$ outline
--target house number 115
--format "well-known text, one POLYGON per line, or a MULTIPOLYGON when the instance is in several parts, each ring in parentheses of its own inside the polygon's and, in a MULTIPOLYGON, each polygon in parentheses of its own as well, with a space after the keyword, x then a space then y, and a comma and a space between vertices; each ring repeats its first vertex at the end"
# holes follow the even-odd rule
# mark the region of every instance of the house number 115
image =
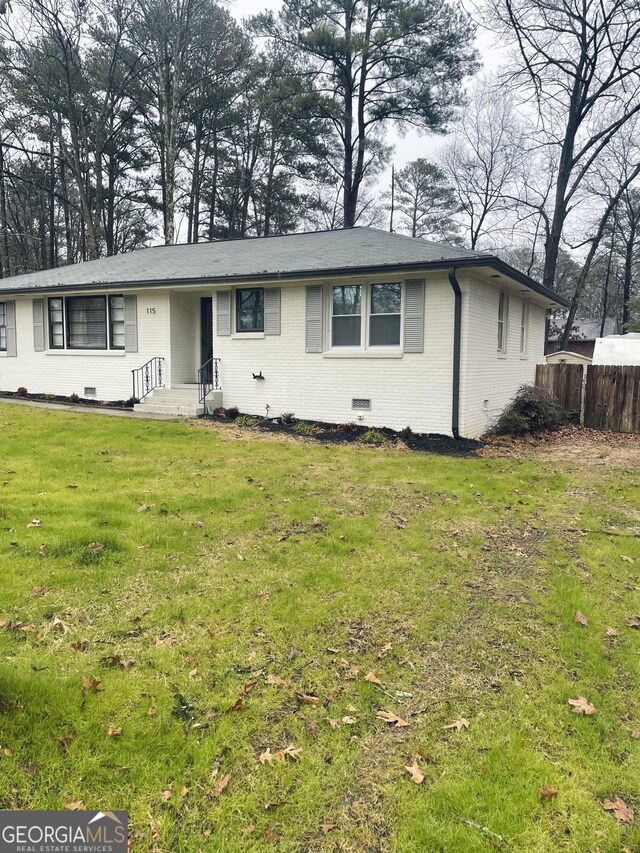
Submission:
POLYGON ((156 315, 156 308, 154 307, 147 307, 146 310, 147 315, 156 315))

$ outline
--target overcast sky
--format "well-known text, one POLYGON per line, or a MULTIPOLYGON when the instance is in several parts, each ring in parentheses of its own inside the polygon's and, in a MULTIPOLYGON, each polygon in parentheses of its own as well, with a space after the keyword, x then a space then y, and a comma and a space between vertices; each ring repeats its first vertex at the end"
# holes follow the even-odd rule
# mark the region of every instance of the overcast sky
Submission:
MULTIPOLYGON (((402 136, 390 128, 388 132, 388 141, 392 143, 395 149, 392 157, 392 161, 398 169, 403 167, 406 163, 419 157, 431 157, 433 153, 443 142, 444 136, 430 136, 410 130, 402 136)), ((476 39, 476 46, 480 53, 484 71, 488 73, 496 70, 504 55, 503 51, 495 45, 494 35, 479 27, 476 39)), ((228 7, 231 13, 239 20, 268 9, 277 10, 281 5, 281 0, 231 0, 228 7)), ((381 190, 385 190, 390 181, 390 168, 380 176, 379 186, 381 190)))

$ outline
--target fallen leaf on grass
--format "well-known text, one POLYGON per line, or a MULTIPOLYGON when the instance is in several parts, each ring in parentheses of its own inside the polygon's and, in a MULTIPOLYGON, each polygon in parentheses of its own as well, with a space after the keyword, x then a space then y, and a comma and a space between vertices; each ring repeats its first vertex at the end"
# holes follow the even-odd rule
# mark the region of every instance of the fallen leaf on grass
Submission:
POLYGON ((265 838, 267 842, 272 843, 278 843, 282 838, 282 836, 277 834, 272 828, 268 827, 265 832, 265 838))
POLYGON ((53 627, 57 627, 57 626, 61 627, 64 634, 69 633, 71 629, 69 625, 59 618, 57 616, 53 621, 53 627))
POLYGON ((41 520, 37 519, 33 519, 33 520, 25 526, 28 528, 36 528, 41 527, 42 523, 41 520))
POLYGON ((319 827, 324 834, 327 834, 334 829, 337 828, 337 824, 333 823, 322 823, 319 827))
MULTIPOLYGON (((342 723, 349 725, 353 725, 358 722, 356 718, 352 716, 347 715, 342 717, 342 723)), ((329 720, 333 728, 337 728, 339 727, 337 719, 336 721, 329 720), (335 721, 336 725, 332 725, 335 721)))
POLYGON ((266 590, 259 593, 258 598, 263 601, 268 601, 270 597, 270 593, 266 590))
POLYGON ((640 739, 640 730, 629 730, 630 734, 633 739, 640 739))
POLYGON ((229 783, 232 777, 232 773, 229 773, 217 781, 213 789, 213 796, 218 799, 229 783))
POLYGON ((626 562, 632 564, 635 562, 633 558, 629 556, 625 555, 621 555, 621 559, 626 562))
POLYGON ((392 712, 388 711, 380 710, 375 713, 376 718, 384 720, 384 721, 394 725, 395 728, 406 727, 410 725, 408 722, 402 719, 392 712))
POLYGON ((380 659, 384 657, 386 653, 390 652, 393 648, 392 643, 386 643, 382 648, 378 654, 378 658, 380 659))
POLYGON ((284 762, 287 758, 291 760, 299 760, 302 751, 302 747, 295 747, 291 744, 283 749, 277 749, 273 753, 269 747, 258 757, 261 764, 270 763, 273 761, 277 761, 284 762))
POLYGON ((197 528, 204 528, 205 525, 203 521, 198 520, 194 520, 191 525, 197 528))
POLYGON ((103 691, 99 686, 103 681, 95 679, 90 679, 83 673, 82 679, 84 686, 89 692, 96 694, 103 691))
POLYGON ((5 746, 2 750, 3 754, 8 757, 11 757, 13 754, 12 750, 10 748, 6 747, 5 746))
POLYGON ((580 611, 576 611, 574 619, 575 622, 581 625, 586 626, 588 625, 588 620, 586 616, 580 611))
POLYGON ((283 678, 279 676, 275 675, 268 675, 265 681, 266 684, 271 685, 285 686, 285 687, 289 686, 289 682, 283 678))
POLYGON ((228 709, 229 711, 234 712, 238 712, 242 710, 244 706, 244 702, 241 696, 235 703, 235 704, 228 709))
POLYGON ((414 784, 421 784, 424 780, 424 775, 421 771, 416 761, 412 765, 408 766, 405 766, 405 769, 410 776, 411 780, 414 784))
POLYGON ((365 677, 365 681, 381 686, 382 686, 382 683, 380 679, 373 672, 369 672, 365 677))
POLYGON ((115 737, 120 736, 123 730, 122 727, 109 727, 107 734, 108 737, 115 737))
POLYGON ((607 626, 604 631, 605 636, 609 637, 613 637, 617 636, 618 632, 617 629, 613 628, 614 627, 607 626))
POLYGON ((552 799, 556 797, 558 793, 558 790, 551 786, 547 785, 539 790, 539 796, 541 800, 552 799))
POLYGON ((296 700, 301 704, 306 704, 314 706, 318 706, 321 701, 319 697, 313 695, 307 694, 296 693, 296 700))
POLYGON ((577 699, 571 699, 567 701, 573 708, 573 712, 577 714, 592 715, 596 713, 596 707, 589 703, 585 697, 580 697, 577 699))
POLYGON ((617 821, 623 823, 633 823, 635 816, 634 811, 617 794, 613 801, 608 800, 603 803, 603 808, 608 811, 612 811, 617 821))
POLYGON ((631 628, 640 629, 640 615, 634 615, 626 618, 626 625, 631 628))
POLYGON ((462 718, 454 721, 453 723, 445 725, 443 729, 454 729, 459 733, 463 728, 468 729, 470 724, 468 720, 464 718, 462 718))
POLYGON ((167 789, 162 792, 161 797, 162 802, 167 802, 173 797, 174 793, 175 792, 171 789, 167 789))
POLYGON ((38 587, 34 587, 32 591, 33 595, 40 597, 46 595, 48 591, 48 588, 44 586, 40 586, 38 587))
POLYGON ((104 549, 104 544, 96 541, 89 544, 88 547, 90 551, 96 552, 100 551, 104 549))
POLYGON ((417 751, 420 757, 428 763, 433 765, 437 764, 437 759, 431 754, 421 749, 417 751))
POLYGON ((83 801, 76 801, 71 799, 65 802, 65 808, 69 810, 75 811, 84 810, 85 807, 83 801))
POLYGON ((258 682, 252 681, 254 682, 248 682, 243 685, 243 692, 246 696, 247 695, 254 689, 257 683, 258 682))
POLYGON ((340 723, 338 719, 332 718, 328 718, 328 721, 332 729, 336 729, 340 727, 340 723))
POLYGON ((150 700, 151 704, 149 709, 147 713, 147 717, 151 718, 156 716, 157 712, 156 701, 156 697, 151 695, 150 700))

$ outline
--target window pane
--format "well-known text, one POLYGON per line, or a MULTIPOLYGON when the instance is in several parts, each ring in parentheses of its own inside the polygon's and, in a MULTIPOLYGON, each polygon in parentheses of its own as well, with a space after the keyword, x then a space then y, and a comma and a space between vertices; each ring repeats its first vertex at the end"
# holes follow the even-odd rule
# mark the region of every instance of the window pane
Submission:
POLYGON ((67 346, 72 349, 107 349, 106 322, 106 297, 71 297, 66 300, 68 341, 67 346))
POLYGON ((5 303, 0 303, 0 350, 6 350, 6 310, 5 303))
POLYGON ((357 316, 334 316, 332 324, 332 346, 359 346, 361 341, 361 318, 358 314, 357 316))
POLYGON ((400 314, 401 308, 401 283, 386 283, 384 284, 375 284, 371 286, 371 314, 400 314))
POLYGON ((401 319, 399 314, 393 315, 372 315, 370 318, 370 346, 396 346, 400 344, 400 331, 401 319))
POLYGON ((361 315, 361 285, 349 285, 345 286, 333 286, 333 316, 352 315, 361 315))
POLYGON ((261 288, 256 289, 236 290, 236 297, 237 319, 236 326, 237 331, 264 331, 264 290, 261 288))
POLYGON ((110 323, 110 349, 125 349, 125 309, 123 296, 111 296, 109 299, 110 323))
POLYGON ((50 298, 48 301, 50 345, 51 348, 64 348, 63 313, 63 302, 62 298, 50 298))

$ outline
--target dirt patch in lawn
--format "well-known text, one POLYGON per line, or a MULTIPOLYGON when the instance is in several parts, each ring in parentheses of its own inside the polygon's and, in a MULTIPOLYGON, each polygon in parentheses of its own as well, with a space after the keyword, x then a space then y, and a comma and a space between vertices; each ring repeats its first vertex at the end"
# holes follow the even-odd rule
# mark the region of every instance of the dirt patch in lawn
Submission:
POLYGON ((539 435, 513 439, 498 437, 489 438, 478 454, 485 458, 514 458, 556 462, 575 462, 581 465, 605 465, 618 468, 640 468, 640 435, 602 431, 573 426, 567 426, 555 432, 543 433, 539 435))

